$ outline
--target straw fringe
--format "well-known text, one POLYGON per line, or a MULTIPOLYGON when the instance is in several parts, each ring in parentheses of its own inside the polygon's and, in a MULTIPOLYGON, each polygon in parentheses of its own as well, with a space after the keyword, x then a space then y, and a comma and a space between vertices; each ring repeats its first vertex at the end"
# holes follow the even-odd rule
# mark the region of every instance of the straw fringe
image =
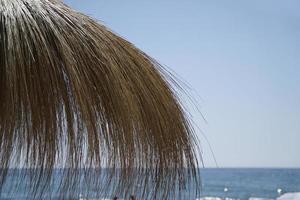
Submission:
MULTIPOLYGON (((54 193, 67 197, 78 196, 84 185, 88 193, 97 191, 97 195, 118 195, 128 196, 134 192, 138 194, 140 198, 161 199, 171 198, 192 180, 198 183, 196 151, 197 144, 191 123, 186 115, 173 87, 178 87, 176 79, 154 60, 131 44, 88 17, 71 9, 58 0, 0 0, 0 161, 0 185, 2 189, 8 184, 8 174, 13 173, 15 177, 29 177, 30 183, 27 191, 37 199, 45 194, 52 184, 59 183, 54 193), (17 172, 13 168, 28 168, 17 172), (57 181, 57 173, 61 173, 57 181)), ((18 190, 19 185, 13 190, 18 190)))

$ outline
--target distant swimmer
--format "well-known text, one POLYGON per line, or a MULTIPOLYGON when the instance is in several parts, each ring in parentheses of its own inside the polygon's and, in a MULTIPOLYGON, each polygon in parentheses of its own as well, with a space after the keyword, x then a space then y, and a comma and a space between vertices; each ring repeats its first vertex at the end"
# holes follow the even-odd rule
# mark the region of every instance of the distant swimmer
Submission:
POLYGON ((130 198, 130 200, 136 200, 135 196, 131 195, 130 198))

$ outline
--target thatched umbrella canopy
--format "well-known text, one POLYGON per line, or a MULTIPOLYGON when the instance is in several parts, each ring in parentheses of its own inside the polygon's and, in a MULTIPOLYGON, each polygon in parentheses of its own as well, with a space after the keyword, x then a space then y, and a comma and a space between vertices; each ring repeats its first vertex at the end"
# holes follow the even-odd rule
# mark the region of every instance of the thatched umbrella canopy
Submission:
POLYGON ((25 180, 30 198, 42 197, 52 187, 53 195, 59 194, 65 198, 79 195, 78 191, 109 196, 122 195, 126 198, 134 192, 139 198, 162 199, 170 198, 193 180, 198 182, 196 151, 196 141, 191 123, 177 97, 177 93, 181 89, 172 75, 154 60, 130 43, 87 16, 73 10, 58 0, 0 0, 0 177, 0 189, 10 188, 17 192, 21 185, 17 184, 25 180), (23 170, 12 170, 15 168, 23 168, 23 170))

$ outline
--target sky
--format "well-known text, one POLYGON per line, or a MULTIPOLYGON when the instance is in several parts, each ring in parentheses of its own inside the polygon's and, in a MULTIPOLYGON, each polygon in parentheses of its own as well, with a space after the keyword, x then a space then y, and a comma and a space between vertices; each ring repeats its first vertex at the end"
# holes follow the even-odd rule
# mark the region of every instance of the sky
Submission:
POLYGON ((96 19, 124 38, 128 40, 163 64, 171 69, 189 85, 191 94, 198 103, 200 113, 191 107, 190 111, 197 126, 196 131, 201 143, 203 161, 205 167, 283 167, 300 168, 300 22, 300 2, 296 0, 255 0, 247 1, 229 0, 225 1, 207 0, 191 0, 187 1, 179 0, 138 0, 122 1, 112 0, 108 1, 100 0, 64 0, 67 5, 96 19), (214 154, 217 164, 213 159, 214 154))

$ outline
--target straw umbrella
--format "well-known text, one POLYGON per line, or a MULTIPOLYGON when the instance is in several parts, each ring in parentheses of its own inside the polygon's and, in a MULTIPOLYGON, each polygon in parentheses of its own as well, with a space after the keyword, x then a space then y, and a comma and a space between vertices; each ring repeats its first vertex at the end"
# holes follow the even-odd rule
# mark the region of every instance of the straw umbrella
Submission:
POLYGON ((0 169, 0 189, 8 188, 18 192, 26 180, 27 191, 31 198, 40 198, 51 190, 53 196, 58 195, 62 198, 77 196, 83 191, 85 195, 108 196, 128 196, 134 193, 138 198, 160 199, 172 198, 193 180, 198 183, 195 135, 190 121, 177 97, 178 91, 182 89, 174 77, 157 62, 130 43, 87 16, 71 9, 59 0, 0 0, 0 169), (20 167, 24 170, 12 170, 20 167))

